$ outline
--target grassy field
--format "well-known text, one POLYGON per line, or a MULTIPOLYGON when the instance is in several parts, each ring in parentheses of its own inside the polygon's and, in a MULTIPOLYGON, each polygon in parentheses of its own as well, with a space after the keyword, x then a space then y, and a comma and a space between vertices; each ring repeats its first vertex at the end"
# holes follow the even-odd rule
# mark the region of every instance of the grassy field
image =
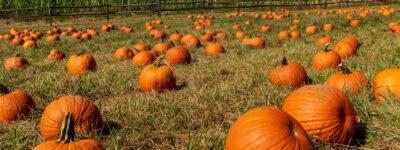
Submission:
MULTIPOLYGON (((38 41, 38 49, 27 52, 22 51, 22 47, 13 46, 10 42, 0 41, 1 64, 8 57, 20 52, 30 63, 29 67, 16 71, 6 71, 0 68, 0 83, 14 89, 24 89, 32 96, 37 106, 35 113, 26 120, 19 120, 12 123, 0 125, 0 149, 30 149, 44 141, 40 136, 38 128, 41 115, 47 104, 63 95, 79 95, 87 97, 99 107, 106 123, 104 133, 93 137, 99 140, 108 149, 223 149, 226 134, 236 118, 250 109, 261 106, 274 106, 281 108, 284 99, 295 89, 279 88, 273 87, 269 82, 269 72, 279 64, 284 56, 303 65, 314 84, 323 84, 330 74, 338 71, 337 69, 321 72, 314 71, 310 64, 312 56, 320 49, 315 44, 316 39, 326 35, 333 37, 336 43, 342 38, 349 35, 355 35, 362 44, 356 55, 342 61, 351 68, 364 72, 370 83, 378 72, 386 68, 400 67, 400 38, 391 34, 388 23, 393 20, 400 20, 399 13, 387 17, 377 14, 371 14, 366 18, 360 18, 362 25, 356 28, 350 27, 344 15, 305 15, 301 12, 301 22, 298 26, 303 38, 297 40, 290 39, 282 42, 277 40, 278 32, 289 29, 293 18, 274 20, 254 19, 245 11, 245 17, 226 19, 224 13, 210 12, 206 14, 216 16, 213 26, 206 28, 229 33, 228 39, 219 41, 227 51, 224 55, 209 57, 204 54, 203 47, 189 49, 194 61, 188 65, 177 65, 172 67, 176 76, 178 88, 170 92, 158 93, 141 93, 138 87, 138 78, 141 68, 132 66, 132 61, 118 61, 113 58, 114 51, 120 47, 132 47, 135 43, 145 42, 152 45, 160 41, 153 40, 145 30, 144 23, 151 20, 154 16, 113 17, 112 23, 116 25, 131 25, 135 33, 129 34, 116 30, 109 33, 103 33, 86 42, 74 41, 69 37, 60 39, 61 41, 48 43, 43 39, 38 41), (65 52, 68 57, 84 50, 93 55, 97 63, 97 71, 81 77, 71 77, 66 70, 67 59, 56 62, 47 60, 46 56, 53 47, 65 52), (235 23, 242 23, 243 30, 255 36, 262 36, 266 41, 266 47, 261 49, 252 49, 241 46, 241 40, 234 38, 234 32, 231 27, 235 23), (314 23, 318 25, 319 30, 316 35, 309 36, 305 34, 305 27, 314 23), (335 23, 335 30, 331 32, 323 32, 322 25, 327 22, 335 23), (271 25, 272 31, 268 33, 259 32, 260 27, 265 24, 271 25), (252 20, 253 26, 244 26, 245 20, 252 20)), ((356 136, 351 146, 343 146, 339 148, 362 149, 400 149, 400 101, 389 100, 379 104, 375 103, 371 89, 366 89, 358 96, 349 96, 358 116, 363 118, 363 124, 358 124, 356 136)), ((165 24, 171 25, 170 29, 165 30, 168 34, 178 30, 182 33, 191 33, 197 36, 204 33, 193 29, 193 22, 186 19, 186 12, 179 15, 169 15, 161 17, 165 24)), ((105 22, 97 22, 92 18, 81 18, 55 23, 64 29, 71 25, 82 30, 94 26, 98 31, 105 22)), ((44 26, 46 22, 9 22, 0 28, 0 34, 6 34, 11 27, 36 29, 45 33, 49 28, 44 26)), ((321 149, 331 147, 326 145, 316 145, 321 149)))

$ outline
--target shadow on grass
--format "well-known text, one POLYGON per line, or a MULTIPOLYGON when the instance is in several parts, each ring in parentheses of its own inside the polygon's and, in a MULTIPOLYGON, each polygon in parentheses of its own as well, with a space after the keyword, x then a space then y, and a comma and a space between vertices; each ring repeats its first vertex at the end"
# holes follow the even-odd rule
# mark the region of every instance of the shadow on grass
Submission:
POLYGON ((364 145, 365 145, 367 136, 367 128, 365 123, 357 123, 356 125, 355 134, 352 141, 351 145, 355 146, 360 147, 364 145))
POLYGON ((121 125, 120 126, 117 122, 111 121, 108 121, 104 122, 103 130, 102 131, 102 135, 108 135, 110 134, 112 130, 118 130, 122 128, 121 125))
POLYGON ((181 84, 176 86, 174 89, 174 90, 178 91, 183 89, 187 87, 188 85, 188 83, 186 82, 185 82, 181 83, 181 84))

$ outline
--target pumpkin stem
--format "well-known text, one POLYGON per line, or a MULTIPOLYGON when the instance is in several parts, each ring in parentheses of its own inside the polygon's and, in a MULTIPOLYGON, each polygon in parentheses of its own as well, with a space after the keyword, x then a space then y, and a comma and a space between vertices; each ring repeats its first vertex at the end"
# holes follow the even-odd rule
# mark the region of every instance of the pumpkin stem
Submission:
POLYGON ((0 85, 0 95, 4 95, 9 93, 10 92, 8 88, 1 84, 0 85))
POLYGON ((324 50, 325 52, 329 52, 330 50, 328 48, 330 44, 331 43, 327 43, 326 45, 325 43, 325 49, 324 50))
POLYGON ((283 57, 282 64, 282 66, 286 66, 288 63, 286 57, 283 57))
POLYGON ((157 69, 159 67, 162 60, 164 60, 165 56, 163 55, 162 55, 158 57, 153 64, 157 69))
POLYGON ((75 138, 75 130, 73 121, 73 117, 71 112, 67 112, 62 123, 62 126, 60 130, 61 134, 60 138, 57 141, 57 143, 69 143, 74 142, 75 138))
POLYGON ((343 74, 351 74, 352 73, 349 68, 348 68, 342 63, 341 62, 338 66, 341 70, 343 74))
POLYGON ((16 57, 20 57, 20 53, 18 53, 14 56, 16 57))

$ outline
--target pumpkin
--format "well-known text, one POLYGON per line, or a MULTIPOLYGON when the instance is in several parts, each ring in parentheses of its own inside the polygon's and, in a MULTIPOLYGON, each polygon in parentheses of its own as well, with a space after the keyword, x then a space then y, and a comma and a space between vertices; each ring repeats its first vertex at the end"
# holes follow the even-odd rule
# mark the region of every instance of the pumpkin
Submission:
POLYGON ((260 31, 264 33, 268 33, 271 29, 272 28, 268 25, 265 25, 261 27, 260 31))
POLYGON ((225 146, 225 150, 242 150, 265 149, 303 149, 301 150, 313 149, 311 142, 307 134, 303 128, 300 123, 287 113, 283 111, 273 107, 260 107, 250 110, 238 118, 234 123, 230 129, 226 139, 225 146))
POLYGON ((293 25, 288 29, 293 30, 298 30, 298 25, 293 25))
POLYGON ((208 34, 203 34, 205 35, 200 36, 200 41, 203 42, 209 42, 213 40, 213 39, 212 35, 208 34))
POLYGON ((139 78, 139 82, 140 88, 143 92, 156 91, 160 92, 166 90, 170 90, 176 87, 176 80, 172 70, 171 69, 168 65, 161 65, 161 61, 165 59, 163 57, 159 57, 153 64, 150 64, 144 67, 140 74, 139 78))
POLYGON ((93 56, 89 54, 84 54, 84 51, 83 51, 79 53, 79 54, 71 56, 67 63, 67 69, 70 74, 74 76, 79 76, 84 74, 89 71, 95 71, 97 66, 96 63, 96 62, 93 56))
POLYGON ((92 28, 89 28, 85 31, 88 33, 92 36, 98 35, 98 31, 97 30, 92 28))
POLYGON ((58 41, 60 39, 58 35, 49 35, 46 40, 47 42, 58 41))
POLYGON ((153 55, 150 51, 142 51, 140 52, 134 56, 132 62, 135 66, 139 66, 146 65, 152 63, 155 59, 153 55))
POLYGON ((253 48, 261 48, 265 47, 265 42, 263 38, 259 37, 254 37, 250 39, 252 40, 251 41, 250 43, 253 48))
POLYGON ((69 33, 65 31, 61 33, 60 36, 64 37, 65 36, 69 35, 69 33))
POLYGON ((170 47, 171 49, 171 45, 165 42, 159 42, 161 43, 156 43, 158 44, 154 45, 153 50, 157 50, 155 51, 162 53, 160 52, 164 52, 167 51, 170 47))
POLYGON ((293 31, 290 33, 290 36, 294 39, 300 39, 301 37, 301 33, 297 30, 293 31))
POLYGON ((106 25, 102 26, 101 30, 104 32, 106 32, 110 31, 110 27, 106 25))
POLYGON ((326 36, 324 37, 318 38, 316 42, 316 45, 319 47, 326 46, 326 45, 331 43, 333 40, 330 36, 326 36))
POLYGON ((319 85, 308 85, 310 86, 305 86, 298 89, 289 95, 285 100, 282 109, 296 119, 303 127, 309 136, 316 137, 320 141, 331 143, 346 144, 350 143, 355 133, 355 116, 353 107, 350 101, 344 93, 340 90, 329 86, 319 85))
POLYGON ((239 24, 234 24, 232 27, 233 30, 241 30, 241 25, 239 24))
POLYGON ((134 45, 134 49, 138 50, 139 51, 145 51, 149 50, 150 46, 147 44, 142 43, 134 45))
POLYGON ((151 31, 151 35, 153 38, 154 39, 165 39, 166 37, 166 33, 160 30, 156 29, 155 29, 151 31))
POLYGON ((359 71, 354 70, 350 70, 345 66, 342 63, 338 66, 341 68, 341 72, 333 73, 335 74, 330 75, 326 81, 326 84, 330 86, 338 89, 343 91, 344 93, 347 90, 351 91, 354 95, 358 95, 360 91, 360 88, 365 87, 366 87, 368 82, 367 79, 363 73, 359 71))
POLYGON ((206 34, 213 36, 217 33, 217 31, 213 29, 210 29, 206 31, 206 34))
POLYGON ((73 33, 71 37, 73 38, 71 39, 80 39, 82 34, 82 32, 77 32, 73 33))
POLYGON ((223 32, 221 33, 217 33, 215 36, 216 39, 225 39, 227 37, 227 33, 223 32))
POLYGON ((3 37, 4 40, 10 40, 14 39, 14 35, 10 34, 5 34, 3 37))
POLYGON ((247 26, 251 26, 252 24, 253 23, 249 20, 247 20, 244 24, 247 26))
POLYGON ((312 35, 316 33, 318 29, 317 30, 317 26, 313 25, 311 26, 306 27, 306 32, 308 35, 312 35))
POLYGON ((187 18, 187 19, 191 19, 190 20, 194 18, 192 15, 188 15, 187 18))
POLYGON ((104 150, 104 149, 100 142, 97 141, 93 139, 75 139, 75 132, 74 119, 72 118, 76 117, 70 112, 67 112, 63 120, 59 131, 60 135, 60 137, 58 140, 54 140, 42 143, 32 149, 34 150, 38 150, 57 149, 61 149, 59 150, 68 149, 77 149, 98 150, 104 150))
POLYGON ((22 45, 24 42, 25 41, 21 38, 15 38, 12 40, 12 44, 15 45, 22 45))
POLYGON ((133 51, 130 49, 126 47, 121 47, 123 48, 118 48, 114 54, 114 59, 129 59, 133 57, 134 55, 133 51))
POLYGON ((48 140, 53 140, 61 137, 59 134, 59 130, 62 125, 63 119, 65 114, 69 112, 72 114, 73 122, 76 130, 78 134, 83 135, 94 132, 98 133, 103 125, 103 121, 99 110, 97 106, 90 101, 83 97, 79 96, 63 96, 58 99, 53 101, 48 105, 46 107, 42 115, 40 122, 40 133, 42 137, 48 140))
POLYGON ((308 82, 308 77, 306 72, 302 65, 296 62, 287 62, 286 57, 284 57, 282 61, 282 65, 272 70, 269 77, 269 80, 273 86, 278 86, 287 87, 287 86, 291 87, 295 87, 299 86, 308 82))
POLYGON ((380 102, 384 100, 393 97, 391 96, 398 98, 396 99, 400 101, 400 68, 391 68, 380 71, 375 77, 373 83, 373 89, 376 102, 380 102))
POLYGON ((206 54, 209 55, 216 55, 225 53, 225 48, 219 43, 215 42, 213 43, 208 43, 205 48, 205 50, 204 48, 206 54))
POLYGON ((325 23, 323 27, 324 31, 332 31, 334 29, 334 25, 331 23, 326 23, 326 25, 325 23))
POLYGON ((27 40, 29 41, 25 41, 23 45, 23 49, 27 51, 27 50, 31 50, 32 49, 37 48, 37 46, 36 42, 32 40, 27 40))
POLYGON ((361 21, 359 20, 351 20, 350 25, 352 27, 357 27, 361 25, 361 21))
POLYGON ((71 33, 75 32, 77 30, 73 27, 68 27, 66 31, 66 32, 71 33))
POLYGON ((180 42, 180 41, 183 36, 184 35, 180 34, 177 30, 176 32, 170 35, 169 39, 173 42, 180 42))
POLYGON ((327 69, 334 68, 340 63, 341 59, 339 55, 339 54, 334 51, 328 49, 328 45, 327 44, 324 50, 322 50, 318 51, 316 55, 312 58, 312 67, 316 70, 318 71, 327 69))
POLYGON ((180 42, 185 46, 188 47, 196 47, 200 46, 200 42, 195 36, 191 34, 186 34, 188 35, 183 36, 180 42))
POLYGON ((15 55, 15 56, 8 58, 4 61, 3 66, 5 70, 17 70, 22 68, 28 66, 28 64, 29 64, 27 60, 20 56, 19 52, 18 54, 15 55))
POLYGON ((354 15, 352 14, 348 14, 345 16, 347 17, 345 18, 350 20, 354 18, 354 15))
POLYGON ((399 25, 395 25, 392 27, 391 28, 392 33, 395 35, 400 35, 400 23, 399 25))
POLYGON ((84 32, 83 34, 82 32, 80 39, 85 40, 90 40, 91 38, 91 34, 84 32))
POLYGON ((65 56, 64 52, 61 51, 56 49, 52 49, 48 55, 48 57, 47 55, 48 60, 60 60, 65 58, 65 56))
POLYGON ((355 54, 359 44, 356 38, 352 36, 348 36, 340 41, 334 46, 333 50, 337 52, 341 58, 347 58, 354 54, 355 54))
POLYGON ((278 40, 280 40, 281 41, 286 39, 289 38, 290 34, 288 31, 281 31, 278 35, 278 40))
POLYGON ((167 50, 167 51, 165 56, 168 63, 173 64, 189 64, 191 61, 191 55, 189 51, 184 47, 180 46, 176 46, 167 50))
POLYGON ((12 92, 8 90, 8 88, 3 85, 0 85, 0 123, 6 123, 11 122, 21 117, 30 115, 33 109, 34 111, 35 107, 35 103, 31 97, 25 91, 21 90, 16 90, 12 92))
POLYGON ((246 37, 246 33, 242 31, 239 31, 235 33, 235 37, 239 39, 244 37, 245 35, 246 37))

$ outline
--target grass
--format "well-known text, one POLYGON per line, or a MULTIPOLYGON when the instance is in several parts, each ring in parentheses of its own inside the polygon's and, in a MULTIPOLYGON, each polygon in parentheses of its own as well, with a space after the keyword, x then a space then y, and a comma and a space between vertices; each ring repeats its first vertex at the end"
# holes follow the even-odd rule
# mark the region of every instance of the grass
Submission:
MULTIPOLYGON (((387 17, 372 13, 367 19, 361 19, 362 25, 357 28, 350 28, 343 15, 330 15, 325 17, 314 15, 307 16, 301 13, 303 22, 298 26, 304 36, 299 40, 287 40, 280 43, 276 37, 279 31, 288 29, 293 19, 275 20, 254 20, 249 16, 250 12, 245 12, 246 16, 242 18, 224 19, 225 14, 218 12, 208 12, 217 17, 210 28, 230 32, 229 39, 219 41, 226 48, 227 54, 210 57, 205 56, 202 47, 190 49, 193 60, 192 64, 173 66, 179 89, 163 93, 141 93, 138 87, 138 78, 141 68, 133 66, 131 61, 117 61, 113 59, 113 53, 117 48, 125 46, 132 47, 135 43, 144 42, 153 45, 158 42, 152 39, 144 29, 144 24, 155 16, 147 16, 113 17, 112 22, 117 25, 130 25, 136 30, 132 35, 116 31, 101 33, 88 42, 77 42, 69 38, 63 38, 58 42, 48 43, 43 40, 38 41, 39 48, 28 52, 23 52, 21 47, 12 46, 10 42, 0 41, 0 54, 2 62, 8 57, 19 52, 30 62, 30 66, 22 70, 9 72, 0 69, 0 82, 12 89, 24 89, 32 96, 37 105, 37 111, 26 120, 19 120, 10 124, 0 124, 0 149, 30 149, 44 141, 40 136, 38 129, 41 114, 48 103, 64 95, 82 95, 94 102, 100 109, 106 124, 104 134, 92 137, 99 140, 108 149, 222 149, 227 132, 236 118, 250 109, 266 105, 281 108, 283 101, 294 89, 272 87, 268 80, 269 72, 278 65, 285 55, 289 61, 297 61, 303 65, 314 84, 323 84, 329 75, 339 70, 316 72, 311 68, 310 61, 319 48, 315 46, 316 39, 325 35, 333 37, 336 42, 348 35, 355 35, 362 44, 355 56, 342 61, 351 68, 364 72, 371 84, 377 72, 386 68, 400 67, 400 38, 391 34, 387 25, 390 20, 400 20, 400 13, 387 17), (46 60, 47 53, 53 48, 63 50, 69 56, 84 50, 94 56, 98 67, 96 71, 80 78, 69 76, 65 68, 67 60, 56 62, 46 60), (256 36, 262 36, 266 41, 266 47, 261 49, 249 49, 240 45, 241 40, 235 39, 231 27, 233 23, 241 23, 244 31, 256 36), (305 34, 305 27, 316 22, 320 31, 315 35, 309 36, 305 34), (332 22, 336 26, 334 31, 328 33, 322 32, 322 25, 326 22, 332 22), (259 28, 265 24, 272 25, 271 33, 260 33, 259 28), (252 20, 253 24, 250 28, 243 25, 246 20, 252 20)), ((364 149, 400 149, 400 103, 395 100, 388 100, 380 104, 375 104, 372 89, 363 89, 359 96, 349 96, 354 106, 357 115, 363 118, 364 124, 359 124, 354 142, 350 147, 337 145, 332 147, 339 148, 364 149)), ((185 18, 186 13, 163 16, 164 23, 171 25, 171 29, 165 30, 168 34, 178 30, 182 33, 191 33, 198 36, 204 32, 194 31, 192 23, 185 18)), ((54 23, 63 28, 72 25, 81 30, 91 27, 99 29, 104 22, 95 22, 93 18, 79 18, 54 23)), ((45 32, 48 28, 43 21, 27 22, 9 22, 0 28, 0 33, 4 34, 12 27, 17 27, 21 30, 28 27, 45 32)), ((321 149, 330 149, 333 145, 316 145, 321 149)))

